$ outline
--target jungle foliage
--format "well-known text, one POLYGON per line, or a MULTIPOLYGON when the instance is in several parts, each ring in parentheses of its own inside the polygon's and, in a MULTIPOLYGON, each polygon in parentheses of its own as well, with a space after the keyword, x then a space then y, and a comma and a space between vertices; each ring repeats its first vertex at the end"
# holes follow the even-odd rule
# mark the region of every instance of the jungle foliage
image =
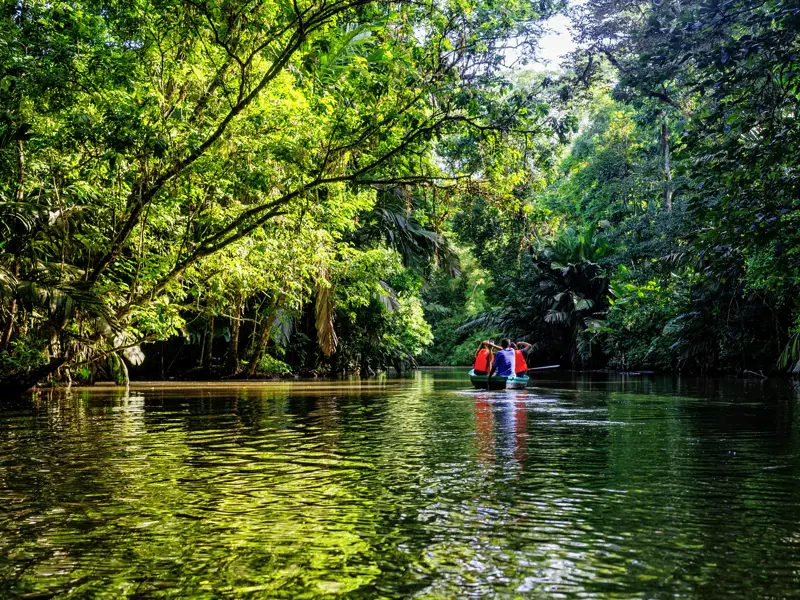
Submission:
POLYGON ((68 2, 18 1, 2 3, 0 25, 0 194, 0 312, 3 385, 22 388, 49 376, 94 378, 98 371, 126 380, 129 366, 147 365, 148 343, 184 338, 197 368, 207 374, 254 374, 270 352, 276 361, 289 352, 297 369, 326 370, 369 364, 365 350, 380 349, 374 367, 412 360, 430 340, 418 300, 419 278, 448 253, 442 237, 444 208, 464 187, 480 194, 501 171, 480 174, 466 168, 445 170, 433 155, 439 141, 473 130, 477 157, 508 143, 523 148, 534 135, 546 136, 551 118, 536 93, 514 91, 500 69, 505 47, 513 45, 529 53, 544 20, 559 3, 521 1, 380 2, 365 0, 133 0, 79 0, 68 2))
POLYGON ((790 368, 800 370, 798 238, 800 141, 797 114, 800 101, 800 5, 787 1, 615 2, 591 0, 572 10, 579 50, 570 57, 565 101, 581 120, 580 130, 542 188, 518 188, 524 206, 517 214, 502 214, 478 202, 456 222, 456 229, 494 280, 486 310, 464 326, 476 330, 490 326, 537 344, 542 360, 586 367, 738 372, 758 374, 790 368))
POLYGON ((508 56, 532 57, 547 18, 567 5, 559 0, 448 0, 441 2, 346 0, 78 0, 67 2, 20 0, 1 5, 0 44, 0 384, 20 390, 38 381, 140 376, 242 376, 401 370, 417 363, 468 363, 478 339, 506 335, 535 344, 532 360, 592 368, 763 371, 800 367, 798 130, 800 8, 791 0, 652 2, 591 0, 570 9, 579 47, 558 74, 506 69, 508 56))

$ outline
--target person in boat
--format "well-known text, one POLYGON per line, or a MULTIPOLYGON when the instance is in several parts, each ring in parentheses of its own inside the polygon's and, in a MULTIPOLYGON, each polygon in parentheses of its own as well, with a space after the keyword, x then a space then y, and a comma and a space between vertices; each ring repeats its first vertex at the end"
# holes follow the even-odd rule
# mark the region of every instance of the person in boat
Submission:
POLYGON ((511 377, 515 376, 515 352, 511 345, 511 341, 504 338, 501 342, 502 349, 495 354, 494 362, 490 371, 490 376, 495 375, 501 377, 511 377))
POLYGON ((515 351, 515 374, 518 376, 523 376, 527 374, 528 366, 526 361, 526 357, 532 347, 530 343, 520 341, 513 344, 512 345, 515 351))
POLYGON ((474 373, 477 375, 488 375, 492 365, 494 357, 491 348, 492 344, 488 341, 484 341, 480 345, 475 355, 473 367, 474 373))

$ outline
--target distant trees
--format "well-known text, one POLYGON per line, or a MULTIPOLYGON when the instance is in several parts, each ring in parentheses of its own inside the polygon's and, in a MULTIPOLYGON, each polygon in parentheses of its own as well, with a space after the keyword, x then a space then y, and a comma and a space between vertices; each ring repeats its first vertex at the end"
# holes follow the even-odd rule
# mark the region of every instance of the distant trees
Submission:
MULTIPOLYGON (((650 3, 590 0, 573 9, 579 50, 573 55, 564 97, 587 121, 560 164, 550 172, 546 191, 518 189, 526 207, 517 217, 499 218, 491 210, 462 219, 482 266, 490 270, 497 289, 492 315, 505 314, 499 323, 546 345, 570 331, 550 355, 564 356, 568 345, 588 340, 614 367, 704 370, 774 370, 792 365, 800 371, 798 338, 800 274, 795 258, 800 250, 797 110, 800 105, 800 6, 783 0, 769 2, 698 0, 650 3), (611 251, 596 262, 610 286, 601 309, 585 328, 572 326, 566 306, 535 308, 544 271, 535 267, 537 258, 553 252, 564 239, 552 226, 558 220, 587 234, 600 223, 611 251), (491 242, 473 234, 480 223, 493 223, 491 242), (527 267, 524 256, 512 261, 514 249, 528 246, 534 258, 527 267), (486 256, 483 244, 506 249, 486 256), (543 324, 549 316, 550 324, 563 327, 549 331, 543 324), (500 283, 517 278, 518 287, 500 283), (515 313, 525 319, 506 320, 515 313)), ((557 292, 560 303, 571 297, 566 288, 557 292)))
POLYGON ((604 54, 619 69, 621 89, 631 89, 638 97, 656 101, 681 122, 674 138, 685 182, 683 206, 691 215, 691 229, 683 232, 693 252, 676 249, 686 266, 701 277, 693 287, 691 307, 716 306, 690 320, 716 323, 702 340, 717 339, 700 354, 717 354, 718 360, 744 368, 754 355, 776 356, 776 349, 785 344, 800 311, 795 295, 800 283, 797 269, 787 260, 799 247, 797 221, 800 205, 796 172, 798 145, 797 109, 800 93, 798 85, 800 8, 791 1, 757 2, 746 0, 722 3, 704 0, 665 2, 637 8, 635 4, 588 2, 579 23, 588 55, 604 54), (719 305, 729 306, 723 326, 719 319, 719 305))

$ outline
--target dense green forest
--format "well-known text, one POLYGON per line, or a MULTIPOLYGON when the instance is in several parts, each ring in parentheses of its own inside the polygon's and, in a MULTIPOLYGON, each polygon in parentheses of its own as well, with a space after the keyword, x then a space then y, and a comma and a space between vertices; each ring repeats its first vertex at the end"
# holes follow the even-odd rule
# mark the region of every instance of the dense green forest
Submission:
POLYGON ((99 378, 240 376, 377 372, 426 364, 468 364, 479 339, 508 336, 534 344, 533 362, 592 368, 771 373, 800 369, 800 57, 800 4, 787 0, 587 1, 576 6, 556 0, 293 0, 76 0, 65 2, 18 0, 3 3, 0 36, 0 377, 4 389, 24 389, 38 382, 92 381, 99 378), (530 68, 549 17, 568 12, 578 47, 558 70, 546 73, 530 68))

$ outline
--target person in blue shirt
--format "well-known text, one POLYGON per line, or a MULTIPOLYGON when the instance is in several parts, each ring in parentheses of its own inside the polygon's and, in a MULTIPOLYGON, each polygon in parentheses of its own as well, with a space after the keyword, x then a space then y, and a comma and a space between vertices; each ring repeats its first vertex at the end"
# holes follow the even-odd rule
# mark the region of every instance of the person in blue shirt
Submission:
POLYGON ((502 349, 495 354, 494 362, 489 376, 495 375, 503 377, 515 377, 515 352, 508 339, 503 339, 501 342, 502 349))

